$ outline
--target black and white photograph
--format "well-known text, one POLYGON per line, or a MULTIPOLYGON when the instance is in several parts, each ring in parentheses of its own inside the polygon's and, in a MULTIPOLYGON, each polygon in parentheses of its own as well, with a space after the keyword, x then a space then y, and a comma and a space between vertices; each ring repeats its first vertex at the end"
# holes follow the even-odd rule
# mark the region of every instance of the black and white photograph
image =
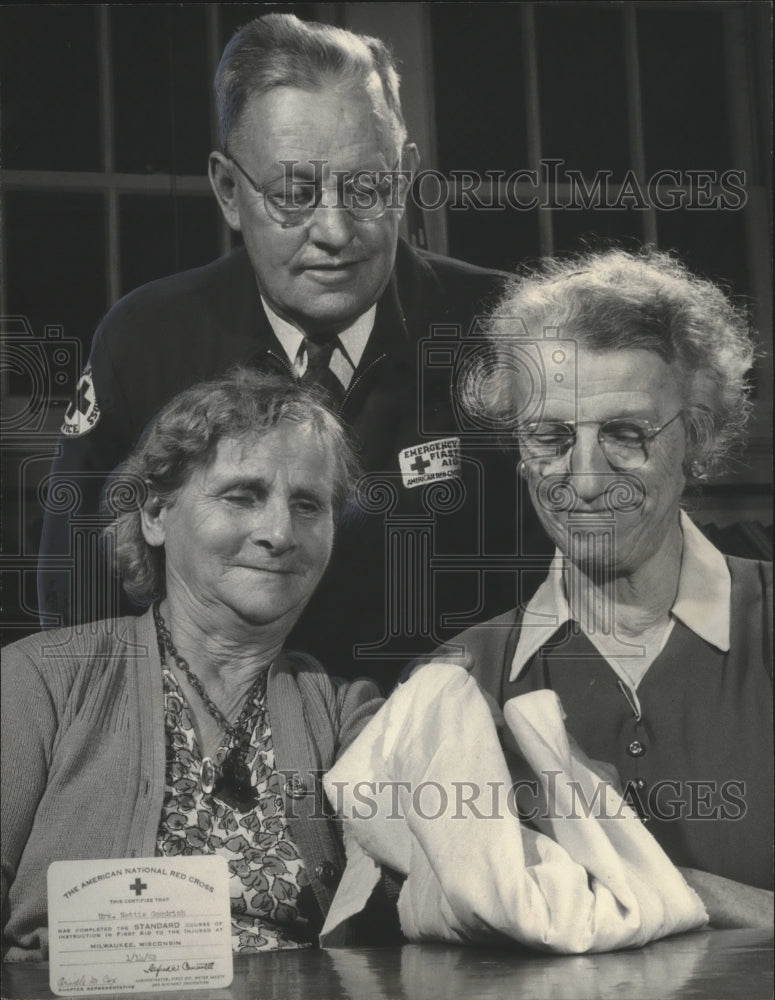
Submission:
POLYGON ((772 999, 773 981, 772 3, 767 0, 517 0, 513 2, 4 4, 0 9, 0 495, 2 999, 76 996, 320 1000, 772 999))

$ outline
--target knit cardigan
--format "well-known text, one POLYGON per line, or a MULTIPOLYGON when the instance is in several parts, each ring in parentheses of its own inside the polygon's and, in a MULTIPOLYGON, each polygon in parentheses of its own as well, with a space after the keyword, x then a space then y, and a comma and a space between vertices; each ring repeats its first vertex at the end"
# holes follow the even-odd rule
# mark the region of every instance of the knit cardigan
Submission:
MULTIPOLYGON (((161 665, 152 615, 147 614, 39 633, 16 642, 2 651, 2 709, 3 767, 1 825, 3 951, 5 960, 40 960, 48 956, 46 874, 51 861, 154 856, 164 794, 166 757, 161 665)), ((326 914, 345 860, 333 822, 323 819, 323 798, 319 779, 380 706, 375 687, 366 680, 336 687, 316 661, 301 654, 284 653, 273 663, 268 674, 267 695, 277 770, 284 788, 289 829, 302 855, 320 911, 326 914)))

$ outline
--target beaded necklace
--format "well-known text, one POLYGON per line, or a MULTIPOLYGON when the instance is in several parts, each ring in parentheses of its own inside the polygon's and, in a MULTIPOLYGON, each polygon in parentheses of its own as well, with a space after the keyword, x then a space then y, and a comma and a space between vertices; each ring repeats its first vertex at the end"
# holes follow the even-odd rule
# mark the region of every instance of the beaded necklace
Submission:
POLYGON ((179 654, 172 640, 171 634, 160 612, 160 601, 153 604, 153 613, 161 659, 164 664, 168 653, 197 694, 210 715, 216 720, 228 739, 234 744, 228 751, 219 770, 211 757, 203 757, 200 772, 202 792, 215 796, 230 806, 244 812, 255 807, 259 799, 251 780, 251 773, 246 763, 251 731, 247 725, 251 712, 253 698, 265 681, 267 673, 263 670, 249 690, 243 709, 234 723, 230 723, 209 696, 198 677, 194 674, 186 660, 179 654))

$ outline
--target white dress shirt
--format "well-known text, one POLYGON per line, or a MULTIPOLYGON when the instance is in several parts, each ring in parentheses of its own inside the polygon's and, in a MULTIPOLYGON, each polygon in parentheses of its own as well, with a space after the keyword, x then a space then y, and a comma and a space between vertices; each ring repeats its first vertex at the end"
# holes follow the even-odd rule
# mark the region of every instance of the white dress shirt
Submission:
MULTIPOLYGON (((332 354, 329 366, 346 390, 359 364, 374 325, 376 310, 376 304, 338 335, 338 343, 332 354)), ((262 304, 273 330, 297 375, 301 377, 306 370, 307 363, 306 351, 302 347, 305 335, 296 327, 278 315, 261 296, 262 304)))

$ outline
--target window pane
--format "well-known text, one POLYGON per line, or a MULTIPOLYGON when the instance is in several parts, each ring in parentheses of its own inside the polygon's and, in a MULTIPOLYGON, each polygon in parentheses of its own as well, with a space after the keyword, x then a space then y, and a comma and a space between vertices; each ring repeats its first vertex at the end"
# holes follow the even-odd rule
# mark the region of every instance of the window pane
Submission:
POLYGON ((116 165, 119 172, 205 174, 210 143, 210 81, 208 77, 204 6, 142 5, 113 5, 110 10, 116 122, 116 165))
POLYGON ((675 250, 689 267, 726 286, 736 296, 750 296, 743 211, 702 211, 681 209, 673 212, 658 212, 658 235, 660 248, 675 250))
POLYGON ((637 9, 637 24, 642 83, 647 170, 727 169, 732 167, 728 137, 728 115, 725 85, 725 58, 723 40, 724 10, 697 4, 688 9, 646 5, 637 9))
POLYGON ((604 249, 613 242, 636 251, 643 241, 643 212, 623 210, 566 210, 553 210, 554 253, 570 251, 604 249))
POLYGON ((618 5, 599 7, 588 4, 562 5, 537 5, 536 14, 542 142, 542 157, 564 159, 564 168, 581 170, 588 174, 601 170, 612 172, 614 179, 621 178, 629 166, 628 133, 622 11, 618 5))
POLYGON ((453 256, 484 266, 513 270, 519 262, 539 254, 538 218, 536 210, 521 212, 511 209, 485 212, 471 209, 464 211, 449 211, 448 217, 449 254, 453 256))
MULTIPOLYGON (((104 204, 101 195, 7 192, 5 197, 7 296, 9 314, 26 316, 36 336, 42 336, 46 325, 62 325, 64 338, 80 340, 83 358, 87 357, 93 333, 106 308, 106 277, 104 259, 104 204)), ((68 399, 80 372, 68 363, 61 368, 66 378, 52 384, 52 394, 68 399)), ((24 392, 25 386, 16 386, 11 379, 10 391, 24 392)))
POLYGON ((523 35, 520 4, 430 4, 433 49, 439 168, 446 173, 454 169, 487 171, 501 169, 509 172, 528 166, 525 124, 525 92, 521 40, 523 35))
POLYGON ((0 64, 3 68, 0 109, 3 137, 2 149, 3 167, 12 169, 99 170, 101 164, 100 143, 98 75, 96 35, 96 10, 92 5, 4 5, 0 17, 0 64))
POLYGON ((207 263, 218 256, 218 207, 213 197, 122 195, 119 200, 121 243, 121 289, 125 293, 151 280, 207 263))

